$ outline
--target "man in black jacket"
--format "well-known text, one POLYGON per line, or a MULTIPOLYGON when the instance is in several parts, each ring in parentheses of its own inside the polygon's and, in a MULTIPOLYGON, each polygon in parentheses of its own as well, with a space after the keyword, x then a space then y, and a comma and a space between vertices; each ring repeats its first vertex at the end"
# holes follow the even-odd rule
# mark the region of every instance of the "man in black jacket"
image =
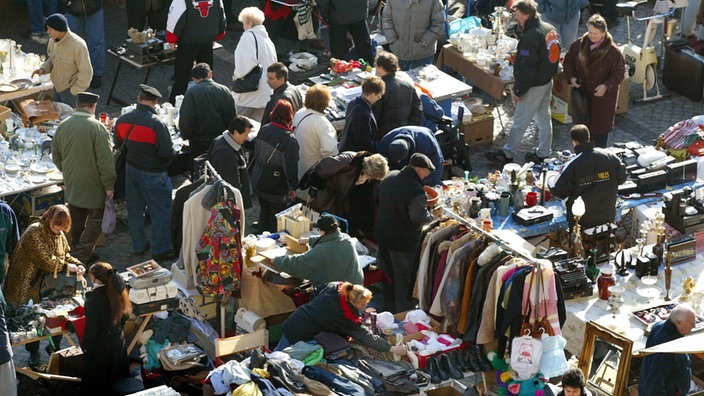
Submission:
POLYGON ((379 247, 380 266, 392 280, 392 285, 384 284, 384 300, 385 310, 393 312, 401 312, 413 309, 414 304, 408 296, 409 292, 412 288, 415 250, 420 238, 421 228, 432 220, 432 216, 427 208, 427 198, 421 181, 436 170, 430 159, 421 153, 415 153, 411 158, 408 166, 399 171, 392 171, 381 183, 379 194, 379 214, 376 231, 379 247))
POLYGON ((580 221, 581 227, 585 229, 612 222, 615 216, 616 201, 618 193, 618 186, 626 181, 626 169, 617 156, 598 148, 590 140, 590 132, 586 125, 579 124, 570 128, 570 134, 577 156, 566 164, 557 180, 548 182, 552 194, 559 198, 566 198, 567 217, 571 228, 574 223, 572 212, 572 204, 580 195, 584 201, 586 210, 580 221))
POLYGON ((252 207, 252 203, 250 179, 243 147, 247 141, 253 126, 249 119, 243 116, 236 116, 231 121, 227 129, 218 137, 213 141, 208 151, 208 157, 211 164, 222 178, 236 188, 240 190, 243 199, 244 209, 248 209, 252 207))
POLYGON ((396 73, 399 69, 398 58, 393 53, 381 52, 377 55, 375 63, 377 76, 381 77, 385 84, 385 92, 381 99, 372 106, 378 125, 377 140, 381 140, 384 135, 394 129, 403 126, 415 126, 420 125, 422 116, 420 99, 411 80, 408 76, 400 76, 396 73))
POLYGON ((216 137, 226 130, 230 122, 236 115, 235 102, 229 88, 212 80, 212 71, 208 63, 199 63, 191 69, 191 77, 195 84, 186 91, 182 105, 180 109, 179 126, 182 138, 189 140, 192 157, 194 158, 203 153, 207 152, 210 145, 216 137))
POLYGON ((299 89, 295 86, 288 82, 289 70, 282 62, 274 62, 267 69, 267 84, 274 90, 270 100, 267 104, 261 121, 261 125, 269 124, 270 120, 269 114, 273 109, 279 99, 287 100, 292 105, 294 114, 303 106, 303 98, 299 89))
POLYGON ((507 141, 501 150, 486 153, 487 159, 504 164, 513 161, 519 150, 526 129, 533 119, 539 132, 538 150, 526 153, 525 160, 540 163, 551 154, 552 126, 550 112, 550 105, 552 86, 552 78, 557 72, 560 52, 559 35, 552 25, 542 22, 534 0, 519 0, 513 4, 514 16, 523 32, 517 48, 517 55, 514 64, 514 83, 513 99, 516 104, 513 124, 507 141))

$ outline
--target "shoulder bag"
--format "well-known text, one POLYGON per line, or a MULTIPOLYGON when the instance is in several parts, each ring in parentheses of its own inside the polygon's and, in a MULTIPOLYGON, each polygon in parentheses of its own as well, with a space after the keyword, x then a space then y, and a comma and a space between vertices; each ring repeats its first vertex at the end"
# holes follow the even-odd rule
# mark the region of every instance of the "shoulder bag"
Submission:
POLYGON ((125 138, 115 153, 115 169, 119 171, 119 170, 124 169, 126 162, 127 149, 126 144, 130 135, 136 124, 133 123, 128 132, 125 138))
POLYGON ((255 33, 251 32, 254 37, 256 53, 257 65, 248 72, 244 77, 234 80, 232 90, 237 93, 245 93, 250 92, 257 91, 260 79, 262 75, 262 67, 259 62, 258 55, 258 44, 255 33))

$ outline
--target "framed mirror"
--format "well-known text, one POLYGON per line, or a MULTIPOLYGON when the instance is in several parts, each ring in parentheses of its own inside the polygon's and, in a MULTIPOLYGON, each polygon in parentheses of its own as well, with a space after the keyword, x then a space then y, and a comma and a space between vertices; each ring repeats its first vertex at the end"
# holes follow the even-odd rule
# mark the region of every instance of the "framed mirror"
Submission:
POLYGON ((618 334, 595 322, 591 321, 586 323, 584 342, 579 361, 579 368, 584 374, 587 381, 587 388, 597 395, 620 396, 627 396, 627 382, 632 352, 632 341, 618 334))

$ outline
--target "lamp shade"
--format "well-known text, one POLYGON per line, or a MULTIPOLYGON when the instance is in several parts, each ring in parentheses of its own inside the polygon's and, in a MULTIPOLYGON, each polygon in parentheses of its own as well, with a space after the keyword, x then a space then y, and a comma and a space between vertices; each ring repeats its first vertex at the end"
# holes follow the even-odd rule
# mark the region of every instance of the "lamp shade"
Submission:
POLYGON ((585 205, 583 200, 580 195, 573 203, 572 208, 572 214, 575 216, 582 216, 585 214, 586 208, 585 210, 585 205))

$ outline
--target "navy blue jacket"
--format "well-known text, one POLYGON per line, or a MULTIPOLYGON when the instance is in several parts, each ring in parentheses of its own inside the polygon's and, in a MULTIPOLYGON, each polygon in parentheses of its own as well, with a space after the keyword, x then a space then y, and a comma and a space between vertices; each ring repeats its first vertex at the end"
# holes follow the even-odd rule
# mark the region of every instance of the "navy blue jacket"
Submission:
POLYGON ((350 151, 369 151, 376 154, 378 145, 377 136, 378 126, 370 103, 364 97, 360 95, 348 104, 346 112, 346 120, 339 145, 339 152, 350 151))
MULTIPOLYGON (((689 391, 691 375, 691 369, 690 354, 655 353, 644 357, 641 366, 638 392, 639 396, 656 396, 687 395, 689 391)), ((679 332, 673 322, 666 320, 654 325, 646 342, 646 348, 657 345, 683 337, 679 332)))
POLYGON ((418 126, 407 126, 394 129, 385 135, 381 140, 378 147, 379 153, 389 158, 389 146, 394 140, 403 139, 410 143, 409 156, 403 161, 399 163, 388 163, 392 170, 400 169, 408 164, 410 157, 413 153, 421 153, 427 156, 432 162, 437 169, 422 181, 423 185, 433 186, 441 184, 442 180, 443 166, 444 159, 438 142, 431 130, 427 128, 418 126))

